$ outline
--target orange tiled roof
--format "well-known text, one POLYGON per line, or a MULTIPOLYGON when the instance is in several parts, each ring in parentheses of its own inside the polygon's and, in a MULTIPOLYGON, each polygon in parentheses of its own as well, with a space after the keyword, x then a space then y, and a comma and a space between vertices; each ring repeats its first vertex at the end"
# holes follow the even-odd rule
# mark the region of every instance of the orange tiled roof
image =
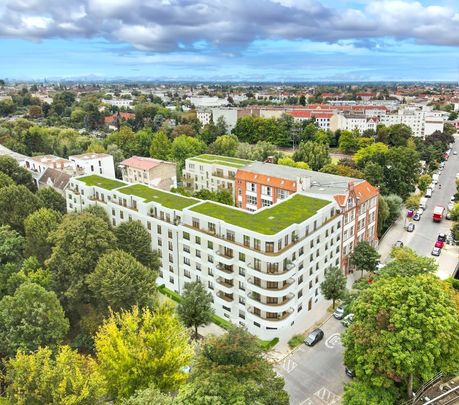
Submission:
POLYGON ((255 173, 242 170, 237 170, 235 178, 237 180, 243 180, 270 186, 287 190, 292 191, 296 191, 296 182, 294 181, 284 179, 277 177, 265 175, 259 173, 255 173))
POLYGON ((375 187, 371 185, 368 181, 364 181, 354 186, 354 190, 358 198, 360 203, 365 201, 373 197, 379 193, 379 190, 375 187))

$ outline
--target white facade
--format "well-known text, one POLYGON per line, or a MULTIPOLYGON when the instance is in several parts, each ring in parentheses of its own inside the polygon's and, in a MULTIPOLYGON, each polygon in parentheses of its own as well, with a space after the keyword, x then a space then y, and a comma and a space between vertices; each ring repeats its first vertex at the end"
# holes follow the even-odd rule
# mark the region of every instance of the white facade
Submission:
POLYGON ((201 124, 203 126, 210 124, 210 123, 212 119, 212 112, 207 110, 200 110, 198 111, 197 112, 197 118, 198 120, 201 124))
POLYGON ((421 137, 429 136, 434 132, 438 130, 442 132, 444 128, 444 121, 443 116, 444 112, 440 111, 434 111, 405 108, 407 109, 400 110, 395 114, 387 114, 380 117, 380 123, 386 125, 386 126, 398 124, 404 124, 408 126, 412 129, 414 136, 421 137))
POLYGON ((220 117, 223 117, 227 126, 228 131, 231 132, 232 129, 234 129, 237 123, 238 117, 238 109, 234 108, 213 108, 212 111, 212 115, 214 123, 216 123, 220 117))
MULTIPOLYGON (((185 283, 199 279, 213 296, 213 306, 217 315, 242 326, 262 339, 282 338, 287 339, 299 330, 304 330, 304 326, 319 309, 324 299, 320 293, 320 285, 328 268, 340 265, 340 255, 341 220, 336 202, 332 201, 313 215, 300 223, 289 225, 275 234, 269 235, 259 233, 192 210, 202 201, 190 199, 190 206, 180 210, 167 208, 161 204, 161 198, 146 202, 140 197, 94 186, 88 186, 75 177, 66 191, 68 212, 79 211, 91 205, 99 205, 105 209, 114 227, 127 220, 140 220, 152 237, 152 249, 159 251, 161 258, 160 274, 157 282, 181 294, 185 283)), ((238 209, 222 206, 226 209, 238 209)))
POLYGON ((331 122, 331 130, 334 131, 339 129, 342 130, 348 130, 352 131, 357 129, 361 135, 365 130, 372 130, 376 131, 378 120, 377 118, 370 117, 366 115, 353 115, 341 114, 337 114, 332 117, 331 122))
POLYGON ((81 169, 86 174, 96 174, 111 178, 115 178, 115 170, 114 165, 113 156, 108 154, 94 153, 86 153, 79 155, 69 156, 69 160, 73 162, 77 170, 81 169))
POLYGON ((133 100, 129 99, 113 99, 109 100, 107 99, 103 99, 102 102, 109 105, 119 107, 129 107, 133 104, 133 100))

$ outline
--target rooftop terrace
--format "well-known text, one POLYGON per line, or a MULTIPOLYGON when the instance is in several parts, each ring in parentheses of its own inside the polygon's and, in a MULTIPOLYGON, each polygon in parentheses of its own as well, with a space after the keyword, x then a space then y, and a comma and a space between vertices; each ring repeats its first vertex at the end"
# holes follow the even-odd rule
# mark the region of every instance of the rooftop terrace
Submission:
POLYGON ((252 161, 243 159, 236 158, 217 155, 207 154, 203 154, 188 159, 190 160, 202 163, 213 164, 217 164, 230 167, 236 168, 241 168, 253 162, 252 161))
POLYGON ((111 179, 96 175, 87 175, 89 176, 79 177, 78 180, 84 182, 86 185, 91 186, 97 186, 103 188, 107 190, 113 190, 113 189, 121 187, 126 186, 126 183, 117 180, 111 179))
POLYGON ((155 201, 156 202, 167 208, 181 210, 196 203, 201 200, 182 196, 177 194, 166 192, 143 185, 137 184, 121 188, 116 190, 124 194, 137 196, 143 198, 147 202, 155 201))
POLYGON ((259 233, 269 235, 275 234, 293 224, 303 222, 315 214, 320 209, 331 203, 330 201, 319 199, 297 194, 290 198, 267 209, 254 213, 247 212, 236 208, 227 207, 211 202, 204 202, 191 208, 190 211, 196 212, 222 220, 227 223, 259 233))

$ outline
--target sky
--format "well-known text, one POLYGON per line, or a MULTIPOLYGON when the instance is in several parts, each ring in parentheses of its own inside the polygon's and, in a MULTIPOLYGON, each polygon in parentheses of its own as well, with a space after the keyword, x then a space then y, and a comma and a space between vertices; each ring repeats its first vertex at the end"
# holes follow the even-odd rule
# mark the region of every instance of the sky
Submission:
POLYGON ((59 78, 84 78, 117 79, 124 78, 158 80, 205 81, 459 81, 459 0, 414 1, 404 0, 96 0, 0 0, 0 78, 36 80, 59 78))

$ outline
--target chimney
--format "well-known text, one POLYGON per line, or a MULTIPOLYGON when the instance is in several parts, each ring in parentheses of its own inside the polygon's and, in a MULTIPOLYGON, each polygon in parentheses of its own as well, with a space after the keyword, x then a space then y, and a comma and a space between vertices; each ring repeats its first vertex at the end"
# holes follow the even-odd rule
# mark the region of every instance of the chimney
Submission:
POLYGON ((348 188, 349 192, 353 192, 355 187, 354 182, 355 181, 349 181, 348 186, 348 188))

